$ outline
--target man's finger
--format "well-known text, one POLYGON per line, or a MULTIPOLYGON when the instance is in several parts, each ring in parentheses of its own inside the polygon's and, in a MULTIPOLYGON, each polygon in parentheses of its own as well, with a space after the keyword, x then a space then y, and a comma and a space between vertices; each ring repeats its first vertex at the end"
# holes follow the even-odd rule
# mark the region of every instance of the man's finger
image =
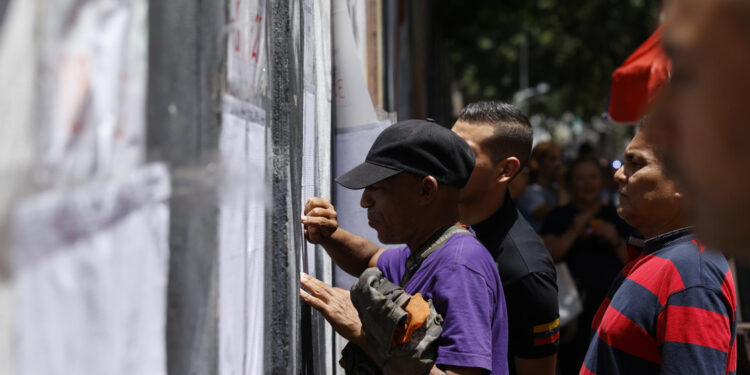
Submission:
POLYGON ((306 303, 317 310, 321 312, 325 311, 325 304, 321 300, 301 289, 299 291, 300 298, 306 303))
POLYGON ((302 224, 307 225, 314 225, 322 227, 333 227, 333 220, 323 217, 306 216, 302 216, 301 219, 302 224))
POLYGON ((330 202, 326 199, 317 197, 313 197, 307 200, 304 210, 305 215, 306 214, 313 209, 317 207, 328 208, 333 208, 333 207, 330 202))
POLYGON ((334 219, 338 216, 337 215, 336 211, 332 210, 333 209, 318 207, 313 208, 313 209, 306 213, 306 216, 311 217, 324 217, 330 219, 334 219))
POLYGON ((321 281, 315 278, 304 273, 301 273, 300 284, 306 289, 313 295, 318 298, 324 301, 328 301, 332 295, 332 288, 328 285, 321 281))

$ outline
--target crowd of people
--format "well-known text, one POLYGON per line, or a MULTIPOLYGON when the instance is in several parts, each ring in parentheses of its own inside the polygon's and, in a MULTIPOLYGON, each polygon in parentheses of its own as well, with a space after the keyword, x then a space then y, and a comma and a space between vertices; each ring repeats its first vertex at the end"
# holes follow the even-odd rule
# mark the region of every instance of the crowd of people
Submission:
POLYGON ((474 102, 462 110, 451 130, 428 121, 408 120, 386 128, 374 143, 364 162, 336 180, 347 189, 363 189, 361 203, 381 243, 405 245, 388 250, 338 227, 335 208, 326 199, 310 198, 302 220, 308 241, 322 245, 338 266, 360 279, 350 293, 303 274, 300 297, 323 314, 337 332, 352 343, 341 362, 348 374, 404 373, 459 374, 732 374, 737 370, 736 301, 733 278, 725 254, 747 254, 742 236, 750 220, 750 179, 742 168, 750 158, 750 148, 743 145, 750 131, 742 111, 750 81, 750 3, 745 0, 684 0, 673 3, 663 41, 673 63, 673 76, 625 150, 622 166, 612 176, 588 150, 564 164, 561 149, 552 142, 541 143, 531 152, 533 134, 527 117, 512 105, 496 101, 474 102), (564 265, 572 274, 583 309, 576 319, 561 328, 559 316, 557 270, 564 265), (604 189, 611 178, 613 189, 604 189))

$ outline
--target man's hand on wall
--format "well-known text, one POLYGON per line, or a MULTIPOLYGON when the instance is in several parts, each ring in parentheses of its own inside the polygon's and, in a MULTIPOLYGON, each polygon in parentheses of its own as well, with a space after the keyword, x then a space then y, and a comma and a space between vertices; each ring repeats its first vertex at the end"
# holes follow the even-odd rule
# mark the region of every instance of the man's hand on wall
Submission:
POLYGON ((351 301, 349 291, 339 288, 333 287, 315 278, 304 273, 301 273, 301 284, 309 293, 300 288, 300 296, 302 300, 323 314, 326 320, 330 323, 334 330, 346 339, 358 345, 362 349, 366 350, 364 331, 362 329, 362 325, 357 312, 351 301))
POLYGON ((303 217, 301 219, 304 229, 305 238, 310 242, 316 244, 320 244, 329 238, 338 229, 337 214, 332 204, 327 199, 314 197, 309 199, 306 204, 303 217))

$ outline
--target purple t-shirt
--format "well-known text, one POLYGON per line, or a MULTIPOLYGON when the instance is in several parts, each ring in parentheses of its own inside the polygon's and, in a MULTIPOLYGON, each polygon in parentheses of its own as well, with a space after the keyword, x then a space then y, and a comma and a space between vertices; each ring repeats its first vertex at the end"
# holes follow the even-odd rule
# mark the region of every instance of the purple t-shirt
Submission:
MULTIPOLYGON (((422 264, 405 286, 405 292, 412 294, 419 292, 427 299, 431 299, 437 311, 444 319, 442 336, 438 340, 439 345, 436 364, 465 367, 477 367, 485 369, 494 375, 508 374, 507 352, 508 344, 507 315, 504 294, 497 268, 489 252, 471 235, 460 233, 453 235, 444 245, 433 252, 422 264)), ((389 281, 398 285, 405 272, 405 263, 410 251, 408 247, 388 249, 380 255, 377 265, 389 281)))

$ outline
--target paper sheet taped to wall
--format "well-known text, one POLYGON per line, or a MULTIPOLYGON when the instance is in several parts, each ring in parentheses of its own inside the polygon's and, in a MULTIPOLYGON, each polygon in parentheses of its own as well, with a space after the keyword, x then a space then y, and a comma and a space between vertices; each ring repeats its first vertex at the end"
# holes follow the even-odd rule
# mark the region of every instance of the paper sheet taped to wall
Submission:
POLYGON ((94 176, 109 176, 128 173, 143 161, 145 153, 145 114, 147 47, 147 3, 143 0, 132 0, 124 2, 100 0, 44 2, 40 14, 42 35, 36 43, 42 50, 39 62, 29 61, 29 65, 37 65, 41 68, 37 75, 39 81, 37 130, 39 155, 37 175, 44 184, 60 186, 85 181, 94 176))
MULTIPOLYGON (((316 101, 314 87, 306 87, 303 99, 303 122, 302 173, 301 206, 303 209, 308 199, 317 195, 316 176, 316 167, 317 163, 316 152, 316 136, 317 130, 316 126, 315 99, 316 101)), ((316 246, 306 241, 303 241, 303 248, 300 253, 302 266, 302 271, 312 275, 317 275, 315 267, 315 250, 316 246)))
POLYGON ((264 111, 250 104, 229 95, 225 95, 219 146, 222 170, 219 215, 219 374, 250 374, 263 373, 263 319, 265 215, 265 116, 264 111))
POLYGON ((378 120, 370 97, 362 67, 362 63, 359 59, 351 21, 346 0, 333 0, 334 62, 335 66, 333 94, 335 98, 336 128, 340 129, 374 123, 378 120))
POLYGON ((166 344, 165 340, 168 257, 168 199, 170 191, 169 174, 163 165, 156 164, 143 167, 116 181, 90 183, 75 189, 53 191, 29 198, 18 204, 12 216, 15 291, 17 311, 14 320, 14 334, 16 345, 16 374, 94 374, 99 375, 166 374, 166 344))
POLYGON ((259 102, 265 91, 265 68, 266 64, 265 49, 266 38, 265 33, 265 16, 266 0, 231 0, 229 10, 228 36, 227 51, 227 76, 228 92, 241 100, 259 102))

